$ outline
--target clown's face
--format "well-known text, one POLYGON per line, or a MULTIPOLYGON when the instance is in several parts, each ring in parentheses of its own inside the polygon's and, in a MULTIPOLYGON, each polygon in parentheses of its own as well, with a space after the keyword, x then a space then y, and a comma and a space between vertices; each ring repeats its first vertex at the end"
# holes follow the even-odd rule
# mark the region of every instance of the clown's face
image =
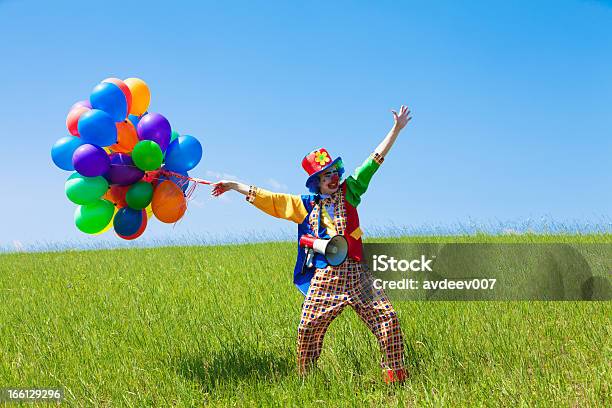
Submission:
POLYGON ((328 169, 319 176, 319 182, 320 192, 323 194, 330 194, 334 193, 338 190, 339 186, 339 181, 340 181, 338 169, 334 168, 328 169))

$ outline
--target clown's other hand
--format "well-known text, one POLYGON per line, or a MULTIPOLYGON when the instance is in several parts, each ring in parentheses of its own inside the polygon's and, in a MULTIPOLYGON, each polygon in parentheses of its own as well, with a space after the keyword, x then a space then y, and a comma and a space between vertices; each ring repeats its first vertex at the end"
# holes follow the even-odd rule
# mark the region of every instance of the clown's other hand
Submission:
POLYGON ((400 109, 399 113, 393 110, 391 112, 393 113, 394 119, 394 127, 395 127, 399 130, 403 129, 412 118, 410 115, 410 111, 407 106, 402 105, 400 109))
POLYGON ((222 180, 220 181, 212 184, 213 190, 212 188, 211 194, 212 196, 217 197, 229 190, 237 188, 236 187, 236 182, 227 180, 222 180))

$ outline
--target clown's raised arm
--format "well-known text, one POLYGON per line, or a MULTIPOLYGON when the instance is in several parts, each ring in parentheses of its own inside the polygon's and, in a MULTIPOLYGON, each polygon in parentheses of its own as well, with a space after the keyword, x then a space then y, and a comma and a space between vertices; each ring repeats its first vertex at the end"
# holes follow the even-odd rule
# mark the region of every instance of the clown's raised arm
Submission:
POLYGON ((410 115, 410 111, 407 106, 402 105, 398 114, 395 110, 391 111, 394 117, 394 124, 392 128, 383 140, 377 147, 374 151, 383 158, 385 157, 393 145, 397 137, 401 131, 407 124, 412 118, 410 115))
POLYGON ((410 111, 406 106, 402 105, 399 112, 392 110, 394 118, 394 125, 385 137, 370 156, 346 179, 347 191, 347 199, 356 206, 360 203, 361 197, 366 191, 370 182, 372 177, 384 160, 400 132, 412 118, 410 116, 410 111))

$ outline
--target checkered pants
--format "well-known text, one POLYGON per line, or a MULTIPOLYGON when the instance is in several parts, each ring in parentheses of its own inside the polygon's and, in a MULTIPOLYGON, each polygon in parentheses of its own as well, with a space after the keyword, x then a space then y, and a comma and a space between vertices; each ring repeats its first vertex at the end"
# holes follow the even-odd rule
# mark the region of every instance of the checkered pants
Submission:
POLYGON ((375 290, 372 285, 373 279, 366 266, 349 258, 344 264, 338 267, 329 266, 324 269, 317 269, 302 307, 302 315, 298 330, 298 361, 300 373, 305 374, 316 362, 320 355, 323 343, 324 336, 330 324, 343 310, 347 305, 351 306, 365 323, 376 337, 383 353, 381 364, 383 369, 403 370, 403 340, 398 317, 390 302, 382 290, 375 290))

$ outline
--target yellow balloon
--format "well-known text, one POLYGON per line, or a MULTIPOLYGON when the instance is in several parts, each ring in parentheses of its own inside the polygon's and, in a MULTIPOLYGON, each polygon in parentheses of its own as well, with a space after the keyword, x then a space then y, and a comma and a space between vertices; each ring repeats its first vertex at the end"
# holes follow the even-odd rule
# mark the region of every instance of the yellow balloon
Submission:
POLYGON ((150 91, 146 83, 142 80, 138 78, 128 78, 123 81, 126 84, 130 91, 132 96, 132 101, 131 108, 129 113, 133 115, 139 116, 146 112, 148 108, 150 101, 150 91))
POLYGON ((96 233, 92 234, 93 235, 99 235, 104 233, 110 229, 113 225, 114 218, 118 211, 117 207, 115 207, 114 213, 110 221, 106 227, 105 227, 100 231, 96 233))
POLYGON ((149 204, 146 208, 147 219, 150 219, 153 214, 153 212, 151 204, 149 204))

